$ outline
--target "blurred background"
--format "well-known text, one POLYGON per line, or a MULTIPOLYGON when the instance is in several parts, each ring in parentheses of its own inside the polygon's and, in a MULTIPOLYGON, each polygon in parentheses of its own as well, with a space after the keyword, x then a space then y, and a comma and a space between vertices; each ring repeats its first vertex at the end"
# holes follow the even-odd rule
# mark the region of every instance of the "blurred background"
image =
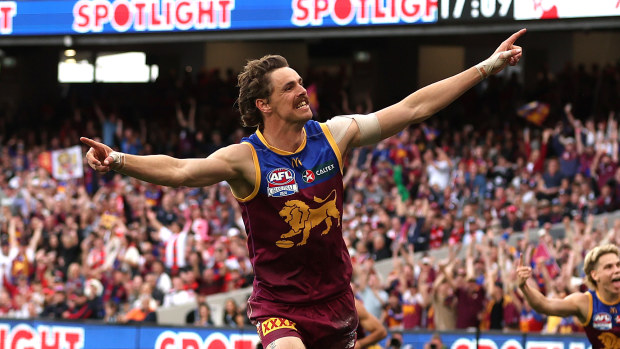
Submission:
POLYGON ((178 0, 152 1, 26 0, 0 2, 0 259, 2 278, 0 298, 0 332, 33 343, 57 332, 56 346, 78 342, 85 348, 147 348, 199 344, 206 347, 252 348, 259 340, 244 311, 253 276, 245 245, 246 237, 237 204, 225 184, 204 188, 164 188, 114 174, 100 175, 82 163, 86 149, 79 144, 79 136, 93 137, 125 153, 202 157, 255 131, 241 126, 236 105, 238 72, 248 60, 268 54, 282 54, 304 79, 316 120, 325 121, 336 115, 371 112, 395 103, 417 89, 464 70, 487 58, 508 35, 524 27, 529 32, 516 43, 525 49, 520 64, 482 82, 436 116, 372 147, 358 148, 346 158, 343 232, 354 266, 354 289, 367 308, 389 330, 380 347, 476 347, 480 344, 520 348, 531 342, 587 345, 575 319, 548 318, 534 312, 514 287, 514 265, 523 253, 534 268, 538 287, 550 298, 585 289, 582 268, 584 254, 599 242, 620 242, 620 171, 618 167, 618 115, 620 100, 620 2, 608 0, 598 2, 539 0, 178 0), (125 335, 110 338, 110 325, 125 335))

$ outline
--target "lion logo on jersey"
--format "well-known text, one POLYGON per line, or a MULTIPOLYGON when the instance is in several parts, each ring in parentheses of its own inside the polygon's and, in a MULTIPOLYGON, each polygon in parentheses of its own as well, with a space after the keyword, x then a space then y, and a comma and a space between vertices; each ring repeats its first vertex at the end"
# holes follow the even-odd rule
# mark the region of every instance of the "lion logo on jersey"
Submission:
MULTIPOLYGON (((292 228, 289 232, 281 235, 281 238, 289 238, 297 235, 302 234, 302 239, 296 246, 301 246, 306 244, 312 229, 324 222, 326 227, 321 233, 321 235, 327 234, 335 221, 340 227, 340 213, 336 205, 336 199, 335 189, 324 199, 314 197, 315 203, 324 203, 316 209, 311 208, 305 203, 299 200, 291 200, 287 201, 279 213, 292 228), (333 199, 327 200, 333 196, 333 199)), ((292 247, 292 244, 285 246, 279 244, 280 247, 292 247)))
POLYGON ((620 343, 618 337, 617 337, 612 333, 602 332, 598 337, 605 349, 610 348, 617 348, 620 343))

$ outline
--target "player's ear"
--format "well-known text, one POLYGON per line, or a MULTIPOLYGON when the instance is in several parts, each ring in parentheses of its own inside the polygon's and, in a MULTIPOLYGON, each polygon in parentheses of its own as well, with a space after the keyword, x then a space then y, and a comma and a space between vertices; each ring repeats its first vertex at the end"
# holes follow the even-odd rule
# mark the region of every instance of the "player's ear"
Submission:
POLYGON ((593 280, 597 283, 597 286, 599 282, 598 277, 596 270, 592 270, 590 273, 590 275, 592 279, 593 280))
POLYGON ((266 113, 271 111, 271 107, 269 104, 269 103, 268 99, 256 99, 255 104, 256 106, 261 112, 266 113))

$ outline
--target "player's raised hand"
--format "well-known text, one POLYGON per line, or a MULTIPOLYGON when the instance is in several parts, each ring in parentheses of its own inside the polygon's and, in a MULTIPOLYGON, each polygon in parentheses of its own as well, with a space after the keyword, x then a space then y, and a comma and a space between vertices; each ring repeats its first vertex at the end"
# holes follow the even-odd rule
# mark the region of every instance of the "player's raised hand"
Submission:
POLYGON ((524 259, 524 255, 523 253, 517 265, 516 271, 517 283, 518 287, 522 287, 532 275, 532 268, 528 266, 524 265, 525 264, 524 259))
POLYGON ((112 166, 114 162, 113 157, 109 155, 113 152, 113 149, 108 146, 104 144, 85 137, 81 137, 80 140, 81 142, 90 147, 86 155, 87 161, 90 167, 99 172, 104 173, 112 170, 112 166))
POLYGON ((502 42, 491 56, 484 61, 476 65, 476 68, 483 78, 485 78, 490 75, 496 74, 505 68, 509 64, 513 66, 518 63, 522 55, 522 48, 514 44, 518 38, 525 34, 526 29, 521 29, 502 42))

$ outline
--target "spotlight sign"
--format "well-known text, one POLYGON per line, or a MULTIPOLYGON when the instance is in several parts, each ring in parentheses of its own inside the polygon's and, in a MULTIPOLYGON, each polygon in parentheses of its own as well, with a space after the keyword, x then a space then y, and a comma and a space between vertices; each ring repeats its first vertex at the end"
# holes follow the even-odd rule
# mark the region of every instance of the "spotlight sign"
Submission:
POLYGON ((8 1, 0 0, 0 36, 103 34, 163 32, 282 29, 325 27, 352 27, 386 25, 404 25, 433 23, 437 21, 438 0, 255 0, 30 0, 8 1))

